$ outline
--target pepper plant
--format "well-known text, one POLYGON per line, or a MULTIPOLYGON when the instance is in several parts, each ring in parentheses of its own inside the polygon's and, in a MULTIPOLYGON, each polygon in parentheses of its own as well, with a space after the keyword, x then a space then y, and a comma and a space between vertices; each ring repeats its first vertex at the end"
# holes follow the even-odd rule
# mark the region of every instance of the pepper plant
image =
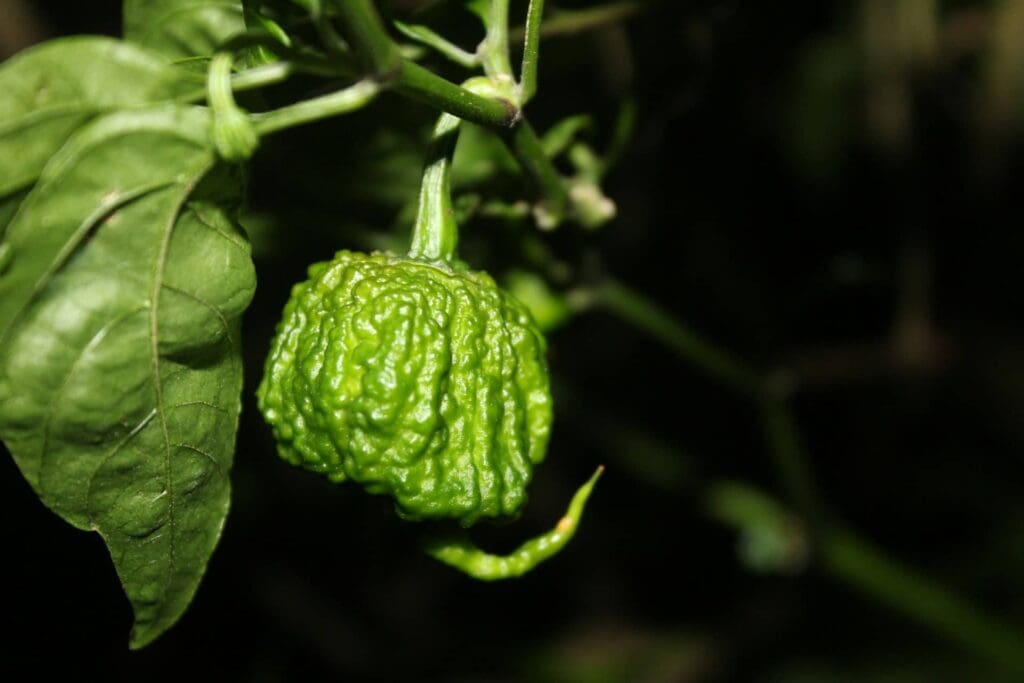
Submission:
MULTIPOLYGON (((554 163, 581 127, 571 119, 541 138, 530 124, 525 107, 536 94, 543 1, 532 0, 523 19, 521 66, 513 70, 508 0, 472 0, 463 4, 481 21, 483 38, 473 51, 457 46, 427 26, 392 21, 370 0, 124 0, 124 39, 86 36, 59 39, 27 49, 0 66, 0 280, 0 436, 41 501, 73 526, 102 535, 136 616, 130 646, 142 648, 174 624, 190 603, 220 536, 230 504, 230 476, 242 389, 241 320, 258 280, 240 213, 245 199, 245 169, 266 136, 362 108, 380 96, 400 108, 404 97, 428 105, 440 115, 428 152, 408 254, 339 252, 332 262, 313 266, 286 308, 258 397, 285 460, 395 498, 400 515, 420 519, 450 519, 467 526, 481 518, 514 515, 523 506, 534 466, 544 458, 552 415, 543 334, 524 304, 456 257, 457 211, 450 193, 451 160, 461 121, 471 122, 510 150, 529 194, 490 203, 545 230, 572 223, 594 228, 612 217, 615 206, 599 191, 599 159, 577 146, 577 175, 565 178, 554 163), (308 85, 308 96, 269 107, 260 91, 295 78, 308 85), (454 62, 467 77, 460 85, 419 63, 435 53, 454 62)), ((485 554, 463 538, 437 535, 426 542, 430 554, 481 579, 517 576, 561 549, 575 530, 600 467, 553 529, 505 557, 485 554)))

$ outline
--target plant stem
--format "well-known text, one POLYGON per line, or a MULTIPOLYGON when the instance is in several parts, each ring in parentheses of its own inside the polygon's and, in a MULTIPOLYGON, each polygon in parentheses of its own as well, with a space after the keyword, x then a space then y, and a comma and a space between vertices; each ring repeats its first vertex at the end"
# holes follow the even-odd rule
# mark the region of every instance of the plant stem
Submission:
POLYGON ((545 199, 539 208, 538 222, 544 227, 556 227, 564 217, 569 198, 565 183, 545 153, 541 142, 533 128, 526 119, 521 119, 512 131, 505 134, 505 140, 522 168, 535 182, 545 199))
POLYGON ((492 128, 502 129, 512 126, 518 118, 518 111, 512 104, 477 95, 403 58, 397 45, 388 34, 372 0, 332 0, 343 22, 352 49, 369 74, 383 84, 392 86, 396 91, 469 121, 492 128))
MULTIPOLYGON (((331 0, 345 22, 352 25, 348 35, 352 50, 363 63, 367 64, 372 78, 402 94, 466 120, 505 134, 505 139, 524 170, 535 182, 546 198, 539 212, 548 226, 553 227, 563 218, 569 197, 565 186, 551 161, 545 154, 535 132, 522 117, 518 108, 511 102, 478 95, 439 76, 408 60, 402 58, 395 43, 388 35, 373 3, 368 0, 331 0), (395 68, 391 66, 395 53, 398 57, 395 68)), ((506 47, 504 51, 507 56, 507 22, 503 39, 499 34, 496 39, 506 47)))
POLYGON ((792 410, 785 398, 770 397, 763 399, 761 407, 761 418, 769 451, 788 497, 807 525, 816 540, 824 535, 827 522, 825 506, 816 488, 809 463, 792 410))
POLYGON ((258 146, 259 138, 251 120, 245 112, 237 106, 232 91, 232 66, 234 59, 230 52, 218 52, 212 58, 208 67, 207 90, 207 101, 211 111, 210 138, 219 156, 226 161, 234 163, 248 160, 258 146))
POLYGON ((264 135, 302 124, 354 111, 370 102, 380 92, 380 87, 374 80, 366 79, 344 89, 316 98, 303 101, 268 112, 254 114, 250 117, 258 134, 264 135))
POLYGON ((207 102, 214 112, 223 112, 237 108, 232 92, 232 86, 231 71, 233 59, 232 54, 225 52, 221 52, 213 56, 210 62, 207 91, 207 102))
POLYGON ((380 80, 387 80, 396 75, 400 69, 403 58, 397 45, 389 36, 372 0, 333 0, 333 4, 339 14, 349 41, 358 59, 365 70, 380 80))
POLYGON ((593 293, 596 303, 670 348, 700 371, 759 404, 769 449, 790 498, 805 520, 813 529, 824 523, 825 507, 817 493, 793 414, 786 397, 774 395, 768 391, 768 383, 764 374, 701 336, 659 305, 638 292, 615 280, 608 280, 593 293))
POLYGON ((336 30, 325 11, 324 0, 311 0, 307 9, 312 19, 317 33, 329 57, 334 61, 341 61, 350 56, 348 46, 336 30))
POLYGON ((479 96, 431 72, 411 61, 403 60, 396 76, 390 83, 397 92, 468 121, 496 130, 506 130, 515 124, 519 116, 517 108, 510 102, 479 96))
POLYGON ((525 37, 524 48, 520 78, 520 93, 519 103, 522 107, 535 95, 537 88, 537 78, 540 44, 540 36, 544 6, 544 0, 530 0, 525 27, 525 37))
MULTIPOLYGON (((288 60, 284 60, 251 68, 232 74, 231 79, 231 91, 237 93, 277 84, 285 81, 295 73, 307 73, 334 78, 350 76, 340 69, 332 68, 326 64, 305 63, 288 60)), ((208 89, 204 86, 177 98, 178 102, 187 103, 198 102, 207 99, 208 89)))
POLYGON ((595 293, 599 304, 640 330, 669 347, 703 373, 746 396, 760 400, 762 396, 763 379, 757 371, 700 336, 696 331, 679 321, 665 309, 620 282, 608 280, 595 293))
POLYGON ((464 67, 471 69, 480 66, 478 57, 474 54, 464 50, 428 27, 422 25, 408 24, 395 20, 393 25, 401 32, 408 37, 435 50, 444 56, 464 67))
POLYGON ((492 78, 505 80, 511 82, 513 77, 509 55, 508 20, 509 0, 490 0, 489 10, 485 22, 487 31, 485 39, 480 51, 480 59, 486 75, 492 78))
POLYGON ((445 112, 438 120, 433 133, 420 188, 418 211, 408 257, 424 260, 449 262, 454 257, 458 239, 458 231, 452 206, 450 183, 450 169, 461 119, 445 112))
POLYGON ((259 66, 237 73, 232 77, 231 86, 234 93, 283 82, 295 71, 292 63, 284 61, 259 66))
POLYGON ((1016 627, 984 613, 946 588, 887 557, 882 550, 844 530, 835 529, 822 540, 819 549, 822 567, 829 575, 924 626, 957 642, 964 647, 1015 672, 1024 673, 1024 638, 1016 627))
POLYGON ((847 530, 829 513, 815 488, 794 416, 786 398, 761 389, 766 385, 760 374, 700 337, 662 308, 621 284, 611 281, 595 292, 596 301, 638 329, 663 343, 707 374, 761 402, 766 438, 777 468, 800 515, 811 528, 813 545, 825 574, 973 652, 1016 672, 1024 672, 1024 637, 1018 627, 986 614, 942 585, 902 565, 878 548, 847 530))

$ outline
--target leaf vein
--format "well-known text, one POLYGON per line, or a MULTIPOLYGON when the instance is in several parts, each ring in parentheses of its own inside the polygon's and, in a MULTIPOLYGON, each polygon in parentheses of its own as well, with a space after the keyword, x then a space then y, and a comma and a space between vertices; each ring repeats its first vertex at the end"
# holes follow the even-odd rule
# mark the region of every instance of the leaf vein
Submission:
POLYGON ((180 408, 199 406, 203 406, 221 413, 227 414, 228 411, 222 407, 207 401, 195 400, 193 401, 183 402, 171 405, 167 407, 168 411, 180 408))
MULTIPOLYGON (((161 361, 159 349, 159 292, 164 285, 163 280, 172 236, 179 217, 188 198, 213 164, 209 159, 205 159, 201 167, 196 169, 188 184, 182 188, 182 197, 177 207, 171 214, 163 230, 160 246, 154 266, 150 313, 150 342, 155 400, 155 409, 160 420, 164 449, 165 489, 168 495, 168 511, 167 515, 170 532, 168 544, 168 559, 172 569, 177 567, 177 561, 175 543, 177 533, 175 514, 175 497, 171 467, 171 443, 164 400, 160 365, 161 361)), ((174 572, 167 572, 163 583, 159 604, 164 604, 174 572)))
MULTIPOLYGON (((50 280, 65 263, 79 246, 81 242, 100 222, 122 208, 151 194, 174 185, 168 182, 161 182, 135 188, 119 196, 115 202, 101 205, 88 215, 65 243, 32 287, 30 294, 11 317, 5 329, 0 331, 0 344, 4 341, 15 323, 35 300, 48 284, 50 280)), ((18 212, 25 208, 24 203, 18 212)))
POLYGON ((223 327, 227 337, 231 341, 231 330, 226 318, 220 308, 205 300, 204 298, 175 286, 164 283, 162 286, 163 288, 189 298, 204 306, 215 313, 223 327))
POLYGON ((218 226, 209 221, 200 211, 192 211, 200 224, 214 232, 235 247, 240 250, 248 256, 248 251, 244 243, 227 233, 218 226))
POLYGON ((210 461, 210 462, 219 472, 223 473, 224 469, 223 465, 215 459, 213 455, 191 444, 182 442, 172 444, 172 447, 184 448, 195 452, 203 456, 210 461))
POLYGON ((39 482, 40 490, 44 492, 43 475, 47 460, 51 424, 66 390, 87 354, 99 346, 109 333, 119 325, 145 309, 137 308, 126 312, 122 315, 112 319, 102 326, 81 349, 76 356, 53 399, 49 403, 44 418, 42 428, 42 439, 39 464, 39 482))
POLYGON ((86 497, 87 503, 87 514, 89 525, 93 529, 102 533, 99 526, 94 519, 92 509, 88 502, 92 500, 92 494, 97 475, 110 460, 116 455, 136 436, 143 431, 156 415, 156 411, 154 408, 105 456, 96 470, 90 478, 86 497))

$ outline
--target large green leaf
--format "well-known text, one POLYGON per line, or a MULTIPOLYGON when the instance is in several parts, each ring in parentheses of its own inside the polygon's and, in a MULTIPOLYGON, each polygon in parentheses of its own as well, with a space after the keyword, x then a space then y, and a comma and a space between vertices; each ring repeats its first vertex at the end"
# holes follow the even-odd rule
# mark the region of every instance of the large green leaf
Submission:
POLYGON ((229 480, 242 384, 238 321, 254 290, 254 274, 247 241, 230 216, 241 183, 218 166, 207 142, 208 112, 200 107, 169 106, 108 114, 86 125, 54 156, 8 226, 9 265, 0 276, 0 433, 25 477, 47 506, 77 527, 102 534, 136 615, 131 645, 140 648, 175 623, 191 600, 219 537, 229 505, 229 480))
POLYGON ((179 61, 197 57, 208 57, 227 39, 246 30, 241 0, 124 0, 123 5, 124 38, 147 47, 160 53, 170 60, 179 61))
POLYGON ((158 56, 130 44, 104 37, 79 36, 46 42, 22 52, 0 65, 0 164, 0 199, 31 186, 46 163, 76 129, 100 113, 170 99, 196 89, 196 83, 168 65, 158 56))

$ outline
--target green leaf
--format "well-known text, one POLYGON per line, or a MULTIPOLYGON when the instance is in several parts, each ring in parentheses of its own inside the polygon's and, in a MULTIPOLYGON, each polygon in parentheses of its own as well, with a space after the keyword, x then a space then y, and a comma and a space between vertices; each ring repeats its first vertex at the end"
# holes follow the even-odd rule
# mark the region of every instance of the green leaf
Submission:
POLYGON ((137 47, 110 38, 81 36, 50 41, 24 51, 0 65, 0 170, 0 200, 31 186, 48 160, 76 129, 99 113, 173 98, 195 89, 196 83, 185 78, 158 57, 137 47))
POLYGON ((229 475, 239 412, 242 377, 238 321, 255 288, 248 242, 229 214, 239 198, 240 180, 218 165, 207 141, 209 112, 199 107, 168 106, 108 114, 85 126, 54 156, 8 226, 9 266, 0 276, 0 434, 29 483, 47 506, 78 528, 97 531, 103 536, 136 615, 131 647, 143 646, 174 624, 190 602, 218 540, 229 506, 229 475))
POLYGON ((124 0, 123 5, 124 38, 147 47, 163 55, 170 60, 177 61, 197 57, 209 57, 227 39, 246 30, 241 0, 124 0))

